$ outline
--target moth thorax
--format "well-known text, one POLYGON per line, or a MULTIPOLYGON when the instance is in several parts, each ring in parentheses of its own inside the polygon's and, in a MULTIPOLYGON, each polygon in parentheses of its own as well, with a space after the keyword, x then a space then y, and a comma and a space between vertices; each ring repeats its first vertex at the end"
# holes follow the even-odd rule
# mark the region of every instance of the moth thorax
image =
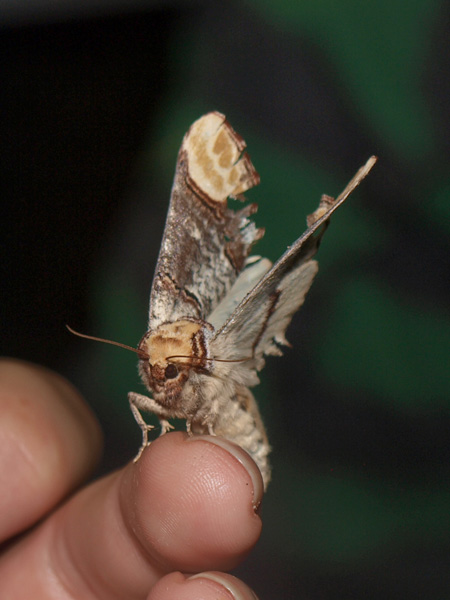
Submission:
POLYGON ((208 338, 212 330, 210 325, 200 320, 186 320, 164 323, 155 329, 147 332, 139 344, 139 349, 146 358, 141 360, 142 374, 149 386, 156 392, 165 390, 167 393, 167 386, 182 385, 188 377, 190 370, 199 371, 209 370, 211 366, 208 354, 208 338))

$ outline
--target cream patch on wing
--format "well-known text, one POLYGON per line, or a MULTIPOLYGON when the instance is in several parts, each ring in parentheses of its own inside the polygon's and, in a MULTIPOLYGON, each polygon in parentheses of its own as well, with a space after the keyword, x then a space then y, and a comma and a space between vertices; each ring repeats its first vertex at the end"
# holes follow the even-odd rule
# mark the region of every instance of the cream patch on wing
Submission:
POLYGON ((221 113, 212 112, 197 120, 190 128, 181 147, 187 153, 189 177, 197 187, 210 199, 216 202, 225 203, 228 196, 237 196, 259 183, 259 177, 246 153, 241 154, 246 146, 245 142, 232 128, 221 113))

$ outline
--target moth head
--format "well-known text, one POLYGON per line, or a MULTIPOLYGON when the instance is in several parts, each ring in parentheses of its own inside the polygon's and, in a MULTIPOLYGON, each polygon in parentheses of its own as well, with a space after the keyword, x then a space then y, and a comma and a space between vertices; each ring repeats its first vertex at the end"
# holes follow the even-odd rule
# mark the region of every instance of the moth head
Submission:
POLYGON ((203 321, 187 319, 163 324, 156 328, 146 333, 139 344, 138 351, 140 358, 140 374, 145 384, 153 394, 156 401, 168 407, 174 406, 181 394, 184 385, 192 373, 207 373, 211 367, 211 362, 208 358, 208 336, 212 327, 203 321))

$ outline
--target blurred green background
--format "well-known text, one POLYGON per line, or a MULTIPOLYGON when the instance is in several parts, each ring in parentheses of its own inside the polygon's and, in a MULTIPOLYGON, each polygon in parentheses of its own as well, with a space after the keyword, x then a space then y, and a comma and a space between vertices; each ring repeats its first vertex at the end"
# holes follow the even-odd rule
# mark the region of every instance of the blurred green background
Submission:
POLYGON ((5 217, 1 220, 2 258, 2 353, 46 364, 63 372, 82 390, 105 428, 106 446, 102 472, 125 463, 137 450, 140 434, 127 405, 127 391, 142 391, 133 354, 69 337, 63 325, 135 346, 146 329, 148 295, 160 242, 178 148, 188 126, 204 112, 219 109, 244 138, 262 183, 246 196, 260 206, 256 221, 267 233, 255 250, 275 260, 305 229, 305 216, 314 210, 322 193, 336 195, 372 153, 380 160, 364 184, 336 214, 319 250, 320 273, 305 303, 287 333, 293 346, 282 359, 269 359, 256 394, 265 418, 273 450, 273 478, 263 506, 264 532, 256 550, 237 572, 262 598, 450 599, 449 252, 450 209, 449 144, 450 5, 436 0, 360 2, 247 0, 243 2, 114 3, 114 12, 101 3, 49 10, 5 20, 0 31, 0 55, 2 74, 2 175, 5 217))

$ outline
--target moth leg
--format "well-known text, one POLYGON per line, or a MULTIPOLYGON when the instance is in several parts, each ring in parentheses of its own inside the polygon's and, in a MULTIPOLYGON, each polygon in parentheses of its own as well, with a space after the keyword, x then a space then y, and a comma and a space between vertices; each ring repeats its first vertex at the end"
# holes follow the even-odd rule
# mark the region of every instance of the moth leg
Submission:
POLYGON ((155 402, 152 398, 139 394, 133 392, 129 392, 128 396, 130 407, 134 417, 142 432, 142 444, 133 462, 137 462, 143 451, 150 443, 148 439, 148 434, 155 426, 146 423, 140 412, 141 410, 152 413, 160 417, 161 426, 164 433, 171 428, 170 424, 163 418, 167 416, 163 408, 155 402))
POLYGON ((174 429, 174 427, 170 422, 165 419, 159 419, 161 430, 160 437, 169 431, 174 429))
POLYGON ((202 415, 197 413, 196 417, 202 417, 201 423, 203 427, 206 427, 209 435, 215 436, 214 426, 216 422, 217 415, 219 414, 219 409, 220 405, 218 400, 216 399, 212 401, 212 402, 207 412, 202 415))
POLYGON ((190 418, 186 419, 186 430, 189 436, 200 434, 199 435, 206 433, 205 432, 203 428, 203 423, 199 423, 196 418, 190 418))
POLYGON ((214 436, 216 435, 214 430, 215 420, 215 415, 211 415, 210 413, 204 413, 203 416, 199 410, 195 416, 195 418, 187 419, 186 422, 186 429, 189 436, 193 435, 195 433, 206 434, 205 427, 208 434, 214 436), (193 430, 193 422, 194 424, 194 432, 193 430))

